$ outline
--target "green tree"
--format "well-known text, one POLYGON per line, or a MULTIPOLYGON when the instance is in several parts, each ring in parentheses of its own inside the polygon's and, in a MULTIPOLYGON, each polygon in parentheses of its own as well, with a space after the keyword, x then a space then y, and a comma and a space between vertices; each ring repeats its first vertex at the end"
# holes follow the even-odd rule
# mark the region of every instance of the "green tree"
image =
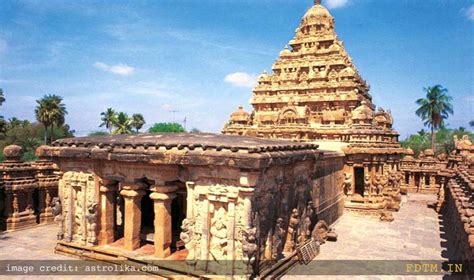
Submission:
POLYGON ((185 131, 181 124, 177 123, 156 123, 151 127, 149 128, 148 132, 153 133, 176 133, 185 132, 185 131))
POLYGON ((421 98, 416 101, 416 103, 419 107, 416 111, 416 115, 420 117, 423 121, 425 126, 429 127, 431 130, 431 148, 436 152, 436 130, 440 129, 445 125, 444 121, 448 118, 449 114, 453 114, 452 98, 447 94, 448 90, 444 88, 440 85, 436 85, 432 87, 424 88, 426 94, 426 98, 421 98))
POLYGON ((142 114, 133 114, 131 120, 131 126, 136 130, 137 134, 139 131, 143 126, 146 123, 144 118, 142 114))
POLYGON ((200 130, 196 128, 192 128, 190 131, 190 133, 201 133, 201 131, 200 130))
POLYGON ((112 130, 114 125, 117 121, 117 113, 111 108, 107 108, 106 111, 101 113, 101 120, 102 122, 99 127, 103 127, 104 126, 108 129, 110 134, 112 133, 112 130))
POLYGON ((48 142, 48 127, 51 131, 50 139, 52 143, 53 139, 53 131, 54 125, 59 127, 64 125, 65 120, 65 116, 67 113, 66 106, 62 102, 62 97, 55 95, 45 95, 44 97, 36 101, 37 102, 37 106, 35 110, 36 119, 45 126, 45 130, 44 139, 44 143, 47 144, 48 142))
POLYGON ((115 129, 113 132, 113 134, 129 134, 132 132, 131 121, 131 120, 126 113, 122 112, 120 112, 119 114, 118 112, 117 118, 114 124, 115 129))
POLYGON ((474 127, 474 120, 473 120, 469 122, 469 125, 472 127, 474 127))

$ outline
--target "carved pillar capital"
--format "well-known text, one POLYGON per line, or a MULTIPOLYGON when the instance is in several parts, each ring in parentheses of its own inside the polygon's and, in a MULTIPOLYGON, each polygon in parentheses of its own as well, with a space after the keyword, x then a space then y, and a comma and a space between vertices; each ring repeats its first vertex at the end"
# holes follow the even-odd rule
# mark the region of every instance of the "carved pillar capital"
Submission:
POLYGON ((107 184, 105 184, 101 185, 99 189, 101 193, 105 193, 118 191, 116 190, 118 189, 117 185, 112 182, 113 183, 107 184))
POLYGON ((145 195, 146 192, 143 190, 139 190, 123 189, 120 193, 123 197, 133 199, 138 199, 145 195))
POLYGON ((174 192, 179 188, 176 186, 172 186, 158 185, 154 185, 150 188, 152 192, 157 193, 170 193, 174 192))
POLYGON ((150 194, 150 198, 156 202, 167 202, 172 200, 178 195, 171 193, 160 193, 154 192, 150 194))

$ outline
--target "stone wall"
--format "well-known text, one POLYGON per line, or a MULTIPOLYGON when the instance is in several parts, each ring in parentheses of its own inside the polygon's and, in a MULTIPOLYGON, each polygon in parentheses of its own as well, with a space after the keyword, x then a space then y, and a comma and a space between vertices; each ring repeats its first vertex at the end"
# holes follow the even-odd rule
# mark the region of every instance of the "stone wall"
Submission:
POLYGON ((57 167, 51 162, 46 160, 41 160, 30 162, 21 162, 22 148, 16 145, 6 146, 3 152, 6 158, 4 162, 0 164, 0 230, 14 230, 52 222, 54 217, 53 216, 51 206, 52 198, 58 195, 57 194, 59 175, 57 167))
POLYGON ((441 170, 439 174, 444 177, 447 183, 440 188, 439 197, 436 209, 442 214, 447 238, 447 252, 451 260, 460 261, 464 262, 467 268, 464 272, 471 276, 474 272, 472 266, 474 259, 474 146, 468 137, 464 136, 461 140, 455 139, 455 150, 449 155, 446 170, 441 170))

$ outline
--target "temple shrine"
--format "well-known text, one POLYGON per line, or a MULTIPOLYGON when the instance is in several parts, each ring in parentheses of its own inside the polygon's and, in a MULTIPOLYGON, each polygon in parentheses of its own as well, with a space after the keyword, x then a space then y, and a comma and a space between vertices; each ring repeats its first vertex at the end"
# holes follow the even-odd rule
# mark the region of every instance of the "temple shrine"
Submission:
POLYGON ((253 96, 250 101, 253 108, 252 113, 244 112, 242 105, 233 113, 223 129, 223 134, 241 135, 317 143, 321 149, 342 152, 345 156, 345 180, 346 208, 354 210, 396 210, 399 206, 401 180, 403 176, 400 172, 400 157, 405 150, 398 143, 398 133, 392 129, 393 119, 391 113, 373 104, 367 82, 362 78, 335 32, 335 19, 319 1, 315 1, 315 5, 309 9, 303 17, 294 37, 280 53, 272 68, 271 73, 264 73, 258 77, 258 83, 253 91, 253 96))

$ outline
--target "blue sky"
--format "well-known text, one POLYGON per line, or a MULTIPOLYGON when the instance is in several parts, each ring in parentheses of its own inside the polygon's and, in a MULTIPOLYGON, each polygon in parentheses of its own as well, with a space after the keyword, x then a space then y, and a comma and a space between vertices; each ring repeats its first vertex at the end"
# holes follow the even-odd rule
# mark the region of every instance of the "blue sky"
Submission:
MULTIPOLYGON (((80 136, 99 129, 100 113, 108 107, 131 114, 142 113, 147 121, 147 127, 155 122, 187 120, 187 128, 195 127, 204 131, 219 132, 231 112, 241 104, 249 110, 253 79, 265 69, 269 71, 279 52, 293 36, 294 32, 306 10, 312 5, 313 0, 199 0, 111 1, 3 0, 0 5, 0 87, 4 90, 7 100, 0 109, 3 116, 34 120, 35 100, 46 94, 62 95, 69 112, 66 120, 80 136)), ((376 105, 392 110, 395 120, 395 127, 403 137, 422 128, 422 123, 415 115, 415 100, 423 95, 422 87, 439 84, 447 88, 454 99, 455 114, 448 121, 451 127, 468 126, 468 121, 474 118, 474 0, 322 0, 336 19, 336 31, 363 77, 369 82, 376 105)))

